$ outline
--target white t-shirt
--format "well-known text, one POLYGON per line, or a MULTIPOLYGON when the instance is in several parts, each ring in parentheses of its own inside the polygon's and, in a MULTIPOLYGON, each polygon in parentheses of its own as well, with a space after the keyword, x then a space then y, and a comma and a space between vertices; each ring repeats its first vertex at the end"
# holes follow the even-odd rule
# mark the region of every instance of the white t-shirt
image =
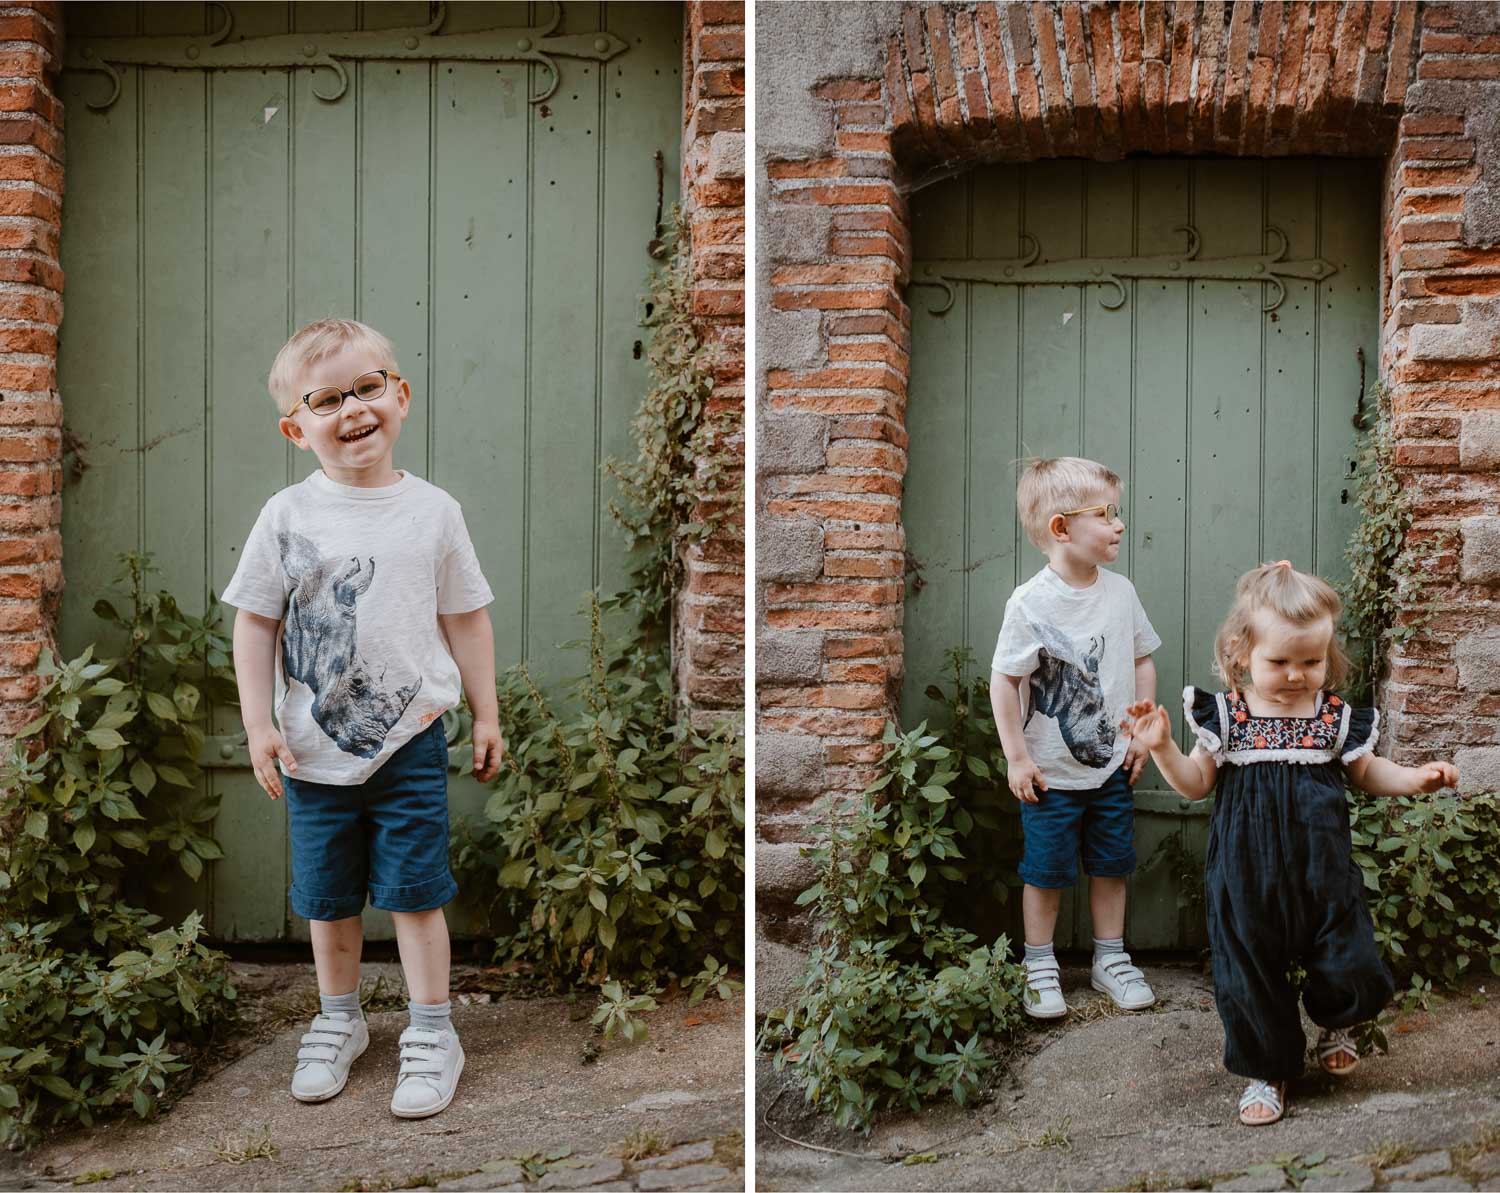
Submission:
POLYGON ((396 750, 459 701, 462 678, 436 616, 467 612, 488 605, 494 597, 481 571, 458 503, 449 494, 406 471, 390 487, 364 488, 339 484, 319 471, 269 498, 251 531, 235 573, 222 598, 228 605, 282 621, 278 637, 275 718, 297 764, 296 779, 338 785, 363 783, 396 750))
POLYGON ((1026 747, 1051 789, 1084 790, 1099 787, 1123 762, 1129 739, 1117 728, 1135 694, 1134 661, 1157 650, 1162 643, 1149 621, 1129 579, 1101 568, 1094 583, 1085 589, 1073 588, 1048 566, 1014 590, 1008 600, 992 663, 992 671, 1029 680, 1020 689, 1026 747))

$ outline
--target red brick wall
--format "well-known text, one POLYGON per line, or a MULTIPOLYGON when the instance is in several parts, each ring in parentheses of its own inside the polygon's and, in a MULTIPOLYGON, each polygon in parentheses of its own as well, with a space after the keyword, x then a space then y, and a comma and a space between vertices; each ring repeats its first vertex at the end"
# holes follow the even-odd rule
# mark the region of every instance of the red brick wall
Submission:
POLYGON ((29 718, 28 703, 40 684, 32 672, 43 644, 50 642, 62 586, 60 522, 62 408, 56 388, 56 333, 61 320, 63 279, 58 260, 63 183, 62 106, 54 90, 61 61, 61 4, 16 4, 0 9, 0 247, 0 735, 15 730, 29 718))
MULTIPOLYGON (((761 891, 773 908, 807 879, 794 859, 816 794, 857 790, 872 776, 882 724, 894 713, 902 667, 904 537, 901 518, 910 315, 903 297, 911 242, 904 193, 930 173, 982 161, 1024 161, 1061 156, 1113 159, 1128 153, 1390 156, 1382 367, 1399 411, 1400 461, 1419 504, 1415 543, 1429 543, 1435 620, 1393 663, 1386 747, 1399 759, 1456 754, 1467 785, 1500 788, 1500 390, 1500 103, 1492 80, 1500 79, 1500 4, 1480 3, 1085 3, 905 4, 862 26, 834 6, 822 17, 866 38, 865 62, 830 78, 809 45, 801 83, 758 95, 759 111, 798 103, 812 132, 794 152, 766 154, 759 221, 769 248, 770 295, 758 305, 765 384, 757 452, 760 492, 757 793, 761 891)), ((759 21, 812 21, 802 6, 772 6, 759 21)))
MULTIPOLYGON (((727 444, 742 463, 730 483, 743 477, 745 366, 744 312, 745 308, 745 9, 741 0, 696 0, 686 6, 687 28, 683 160, 683 206, 690 225, 694 281, 693 306, 701 336, 722 346, 709 411, 727 413, 732 430, 727 444)), ((677 602, 675 656, 679 690, 705 721, 739 715, 744 703, 744 520, 737 519, 721 533, 685 552, 686 582, 677 602)))

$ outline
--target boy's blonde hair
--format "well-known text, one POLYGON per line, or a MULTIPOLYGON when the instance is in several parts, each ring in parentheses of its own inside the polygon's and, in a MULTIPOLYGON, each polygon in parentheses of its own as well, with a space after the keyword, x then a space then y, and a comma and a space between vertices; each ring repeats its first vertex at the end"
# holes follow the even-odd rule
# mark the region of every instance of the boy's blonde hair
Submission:
POLYGON ((1066 510, 1087 506, 1095 496, 1110 491, 1120 492, 1120 477, 1101 463, 1078 457, 1032 458, 1024 461, 1017 488, 1017 508, 1022 525, 1030 541, 1044 553, 1050 544, 1047 527, 1051 517, 1066 510))
POLYGON ((1327 616, 1336 630, 1329 639, 1325 690, 1337 690, 1349 676, 1349 662, 1336 633, 1342 606, 1337 592, 1325 581, 1313 575, 1295 570, 1287 560, 1260 566, 1242 575, 1237 584, 1235 603, 1215 638, 1215 665, 1220 677, 1237 692, 1246 676, 1251 651, 1254 645, 1254 615, 1266 610, 1300 628, 1327 616))
POLYGON ((289 418, 294 412, 301 397, 299 381, 307 367, 336 354, 349 345, 368 348, 384 368, 399 372, 392 344, 384 335, 364 323, 343 318, 325 318, 310 323, 299 330, 282 346, 273 363, 268 380, 268 389, 280 412, 289 418))

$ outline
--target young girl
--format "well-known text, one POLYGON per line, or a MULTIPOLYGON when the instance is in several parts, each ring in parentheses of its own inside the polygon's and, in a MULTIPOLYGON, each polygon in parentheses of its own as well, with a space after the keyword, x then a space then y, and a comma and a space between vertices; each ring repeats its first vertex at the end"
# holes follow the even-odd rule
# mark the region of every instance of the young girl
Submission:
POLYGON ((1446 761, 1409 769, 1374 754, 1380 716, 1375 709, 1353 708, 1334 692, 1347 674, 1347 661, 1335 636, 1341 601, 1329 584, 1280 560, 1242 575, 1233 608, 1215 640, 1216 667, 1229 691, 1184 690, 1184 709, 1198 740, 1190 756, 1177 749, 1166 710, 1145 701, 1130 705, 1124 726, 1147 748, 1170 784, 1185 797, 1199 800, 1218 787, 1207 843, 1205 886, 1216 1003, 1225 1030, 1225 1068, 1251 1080, 1238 1105, 1242 1124, 1275 1123, 1283 1114, 1286 1081, 1302 1073, 1306 1043, 1288 970, 1297 962, 1307 971, 1301 1000, 1319 1030, 1316 1056, 1327 1073, 1347 1076, 1359 1062, 1347 1029, 1378 1014, 1394 994, 1394 981, 1377 948, 1358 866, 1352 859, 1345 779, 1373 795, 1393 796, 1457 785, 1457 771, 1446 761))

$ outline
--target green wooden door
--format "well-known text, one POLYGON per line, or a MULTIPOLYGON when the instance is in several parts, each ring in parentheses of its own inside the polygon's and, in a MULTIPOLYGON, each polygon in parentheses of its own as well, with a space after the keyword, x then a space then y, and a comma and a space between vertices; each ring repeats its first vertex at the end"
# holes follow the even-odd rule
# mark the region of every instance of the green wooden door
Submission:
MULTIPOLYGON (((608 63, 559 57, 560 86, 543 104, 528 100, 551 82, 545 67, 524 62, 372 61, 350 65, 348 93, 329 103, 330 72, 280 68, 208 71, 124 66, 119 99, 102 112, 87 108, 110 92, 102 75, 66 72, 68 175, 62 252, 69 285, 59 364, 67 430, 78 453, 65 490, 63 648, 72 654, 101 635, 90 610, 125 549, 152 551, 164 585, 192 609, 225 587, 261 503, 317 465, 279 436, 264 384, 272 357, 291 331, 320 315, 350 314, 391 337, 415 396, 395 460, 458 498, 497 601, 491 608, 500 667, 524 658, 553 683, 585 670, 579 655, 554 648, 587 632, 576 612, 590 587, 613 591, 626 580, 624 550, 609 517, 602 460, 631 453, 628 423, 646 383, 636 307, 665 180, 665 203, 674 201, 680 135, 682 10, 676 4, 565 3, 559 34, 611 32, 629 47, 608 63)), ((192 895, 222 939, 306 937, 285 903, 289 873, 283 807, 264 798, 246 767, 234 710, 218 710, 204 761, 223 808, 214 829, 227 854, 192 895)), ((234 38, 423 26, 431 19, 427 3, 232 4, 234 38)), ((221 25, 217 4, 69 5, 69 43, 90 37, 197 35, 221 25)), ((546 22, 552 4, 449 4, 443 34, 546 22)), ((454 816, 476 814, 485 793, 470 780, 453 783, 454 816)), ((371 935, 390 935, 388 916, 366 913, 371 935)))
MULTIPOLYGON (((1285 260, 1321 258, 1335 269, 1321 281, 1285 278, 1286 298, 1267 314, 1273 285, 1250 277, 1216 280, 1126 279, 1122 304, 1108 285, 957 282, 951 310, 938 287, 911 286, 913 341, 908 419, 910 459, 903 513, 914 571, 906 593, 903 721, 912 726, 933 711, 923 688, 940 680, 944 650, 968 645, 986 676, 1007 596, 1045 562, 1019 528, 1015 510, 1016 460, 1026 456, 1082 455, 1102 461, 1123 477, 1126 533, 1117 569, 1132 578, 1164 645, 1157 654, 1158 695, 1180 727, 1183 685, 1212 686, 1212 642, 1240 574, 1263 560, 1286 558, 1331 580, 1346 574, 1342 553, 1357 516, 1350 484, 1360 386, 1376 379, 1379 296, 1379 166, 1361 161, 1156 160, 1103 165, 1069 161, 984 168, 913 196, 914 278, 936 259, 1025 257, 1026 235, 1040 247, 1039 264, 1077 258, 1135 258, 1183 253, 1186 224, 1198 229, 1201 259, 1263 255, 1277 249, 1274 226, 1288 238, 1285 260)), ((1198 944, 1178 903, 1177 862, 1164 854, 1132 883, 1130 934, 1135 947, 1183 947, 1198 944)), ((1169 836, 1200 857, 1208 804, 1190 806, 1170 791, 1153 766, 1137 785, 1137 849, 1144 863, 1169 836)), ((1068 896, 1057 938, 1065 944, 1090 940, 1086 899, 1068 896)))

